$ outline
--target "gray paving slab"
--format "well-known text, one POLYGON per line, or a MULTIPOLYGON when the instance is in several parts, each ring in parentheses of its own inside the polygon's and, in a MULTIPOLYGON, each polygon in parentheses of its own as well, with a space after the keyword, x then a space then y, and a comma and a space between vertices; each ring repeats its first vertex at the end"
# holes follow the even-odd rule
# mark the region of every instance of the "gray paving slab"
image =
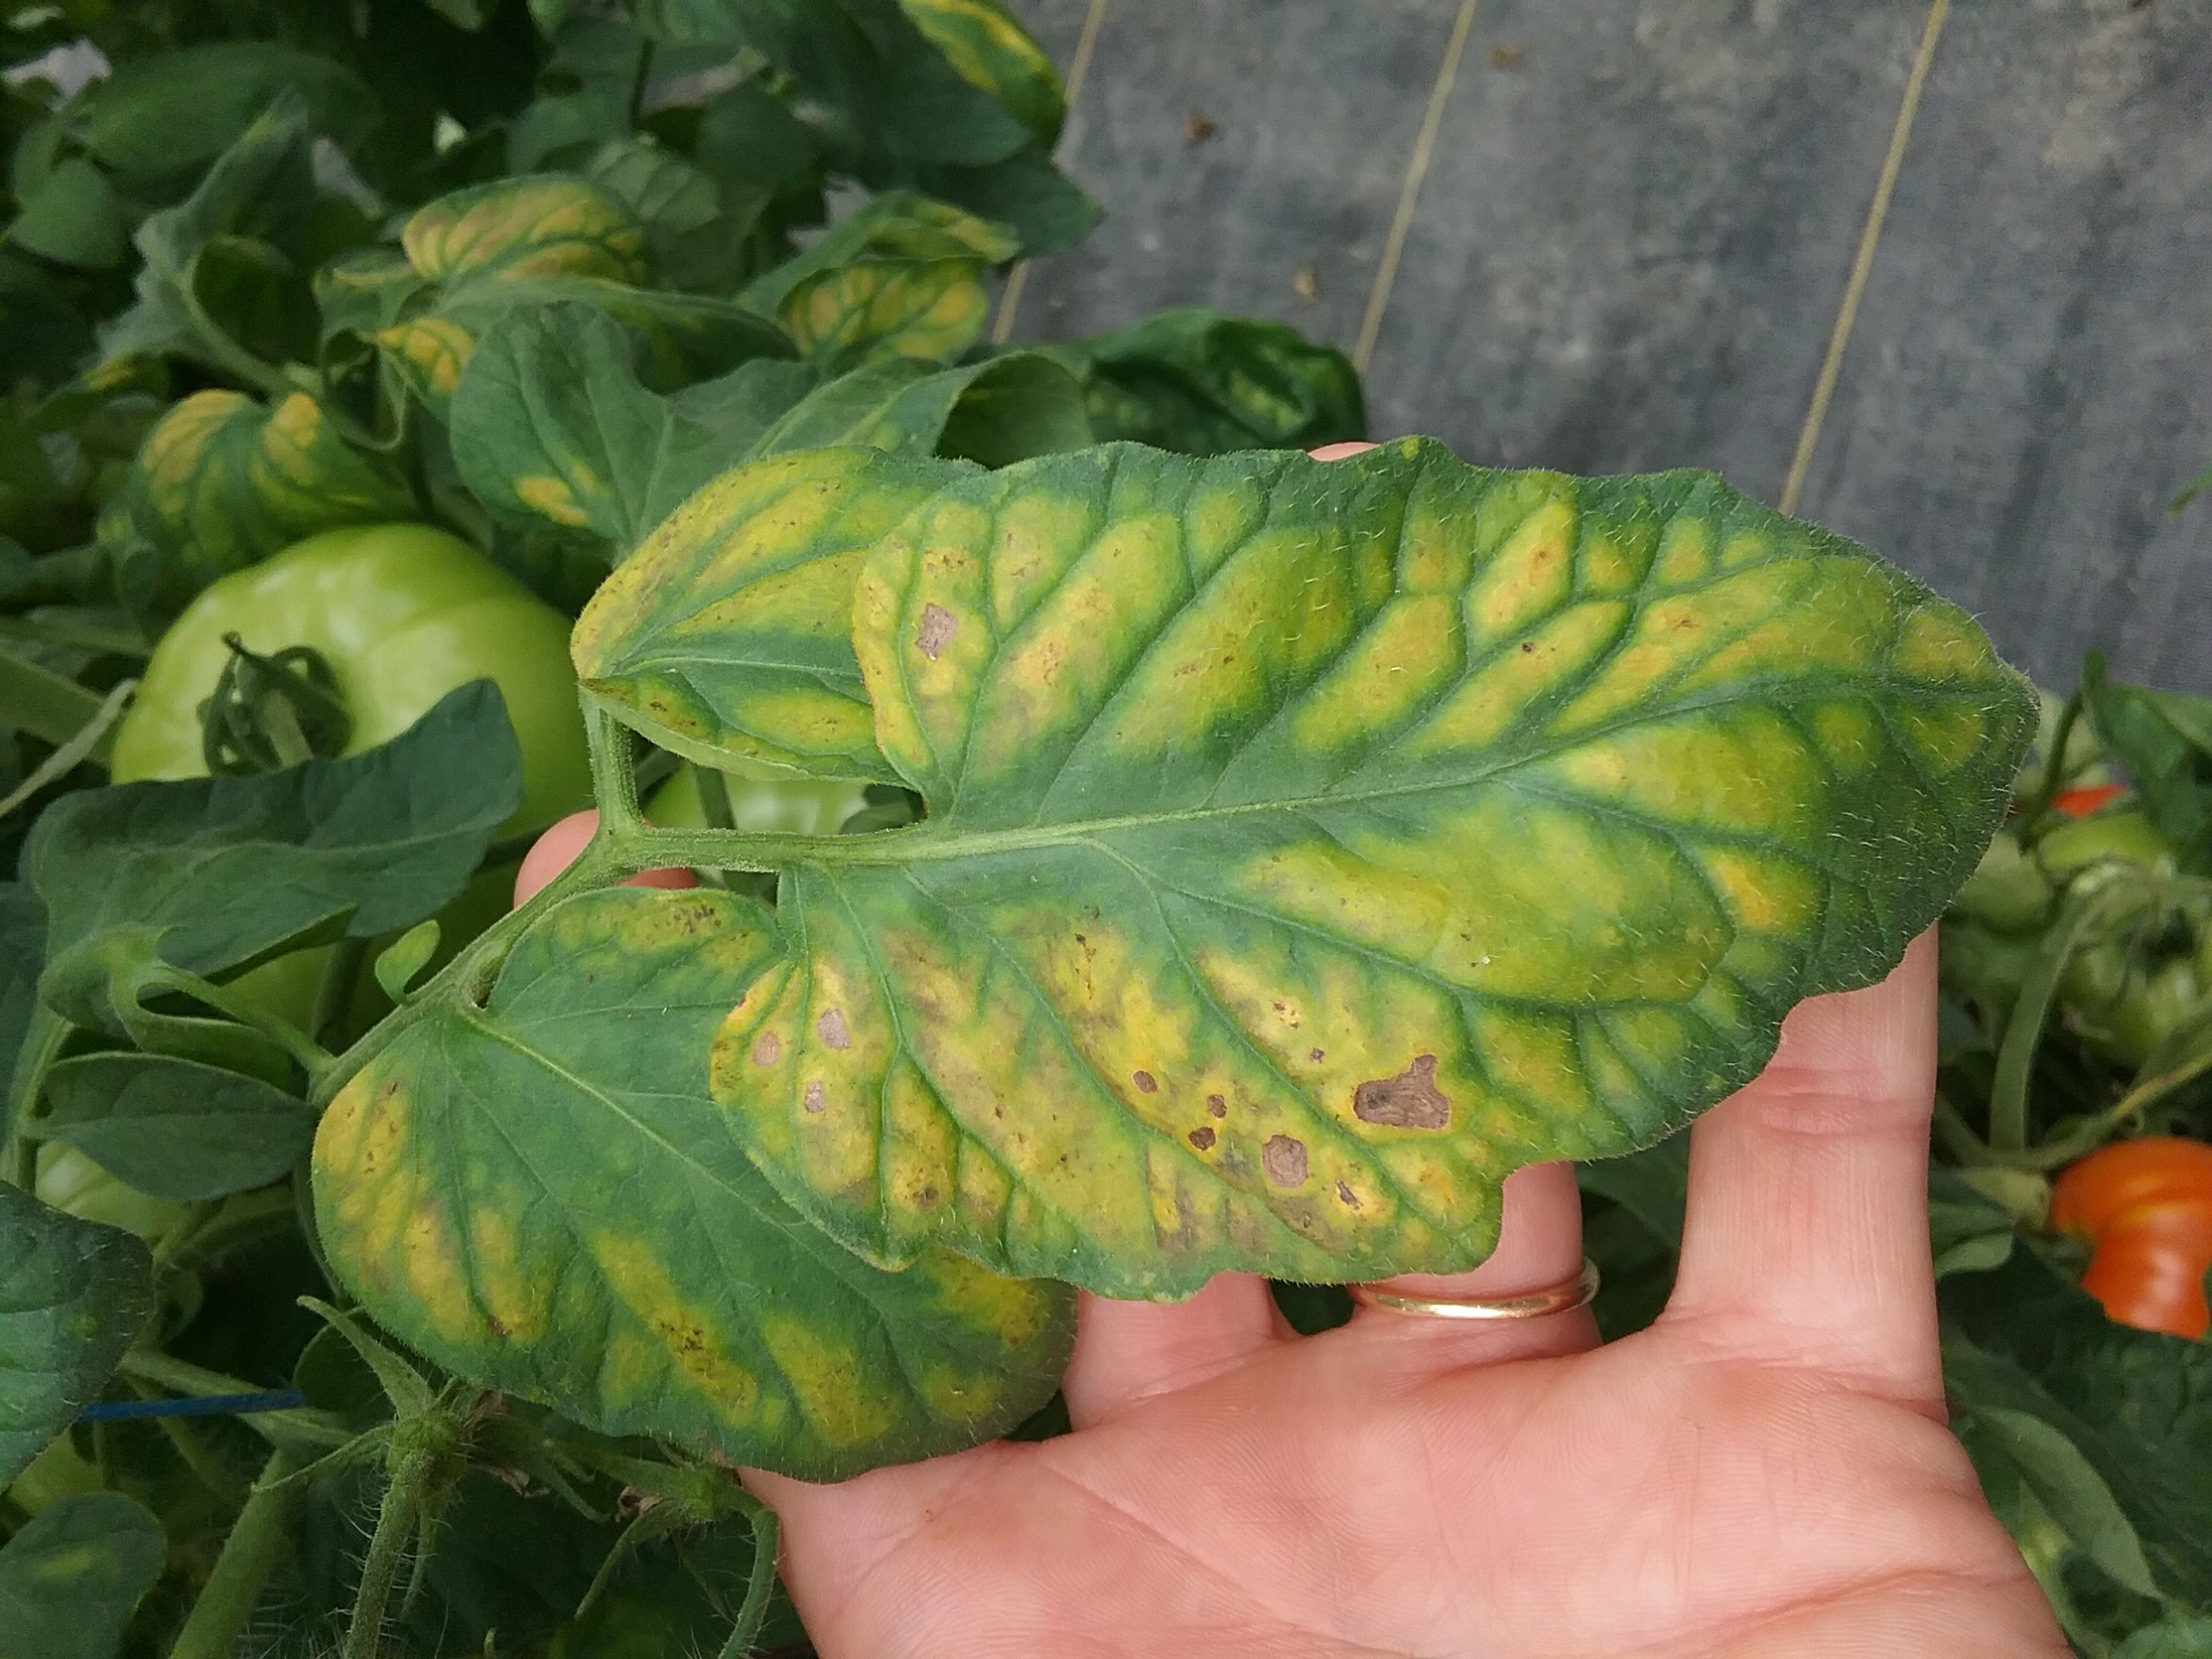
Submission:
POLYGON ((2045 3, 1976 0, 1954 7, 1801 510, 1881 548, 1979 615, 2003 652, 2047 683, 2070 687, 2084 647, 2103 647, 2120 672, 2177 686, 2212 690, 2212 499, 2170 517, 2177 488, 2212 462, 2212 6, 2203 0, 2045 3))
MULTIPOLYGON (((1107 221, 1088 242, 1032 270, 1015 332, 1019 339, 1062 338, 1119 326, 1163 306, 1200 303, 1280 319, 1346 349, 1355 340, 1416 131, 1457 6, 1446 0, 1113 0, 1100 31, 1088 82, 1060 148, 1063 166, 1103 204, 1107 221)), ((1086 9, 1080 0, 1038 0, 1018 9, 1064 65, 1086 9)))

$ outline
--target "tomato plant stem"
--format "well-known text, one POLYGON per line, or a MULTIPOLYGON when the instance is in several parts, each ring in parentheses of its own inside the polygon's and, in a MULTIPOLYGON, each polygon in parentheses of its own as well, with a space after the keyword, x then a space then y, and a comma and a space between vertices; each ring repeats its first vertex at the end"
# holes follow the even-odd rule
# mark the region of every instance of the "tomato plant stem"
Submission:
POLYGON ((408 1541, 414 1536, 424 1498, 438 1472, 439 1456, 426 1446, 403 1453, 394 1464, 370 1540, 340 1659, 376 1659, 384 1628, 385 1610, 399 1571, 408 1541))
POLYGON ((168 1656, 168 1659, 233 1659, 258 1603, 264 1586, 287 1546, 293 1516, 305 1489, 285 1480, 296 1465, 290 1453, 280 1449, 271 1454, 223 1544, 216 1561, 168 1656))
POLYGON ((722 1650, 720 1659, 743 1659, 750 1651, 766 1618, 776 1577, 781 1523, 775 1511, 764 1504, 750 1502, 746 1509, 753 1534, 755 1547, 745 1598, 737 1613, 733 1628, 722 1650))

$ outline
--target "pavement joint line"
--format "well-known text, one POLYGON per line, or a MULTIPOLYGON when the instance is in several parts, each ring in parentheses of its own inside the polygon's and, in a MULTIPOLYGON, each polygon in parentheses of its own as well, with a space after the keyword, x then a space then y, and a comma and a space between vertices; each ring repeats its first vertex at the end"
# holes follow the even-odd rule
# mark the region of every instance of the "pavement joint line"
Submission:
MULTIPOLYGON (((1096 44, 1110 0, 1091 0, 1063 86, 1063 131, 1066 115, 1072 115, 1087 78, 1096 44)), ((1006 344, 1017 319, 1031 262, 1025 258, 1017 262, 1008 274, 988 337, 992 344, 1006 344)))
POLYGON ((1355 369, 1364 375, 1371 359, 1418 203, 1421 185, 1431 161, 1443 114, 1452 89, 1479 0, 1462 0, 1444 51, 1401 185, 1401 188, 1352 358, 1355 369))
POLYGON ((1932 0, 1824 358, 1778 506, 1784 514, 1794 514, 1807 478, 1869 277, 1929 70, 1949 8, 1949 0, 1932 0))

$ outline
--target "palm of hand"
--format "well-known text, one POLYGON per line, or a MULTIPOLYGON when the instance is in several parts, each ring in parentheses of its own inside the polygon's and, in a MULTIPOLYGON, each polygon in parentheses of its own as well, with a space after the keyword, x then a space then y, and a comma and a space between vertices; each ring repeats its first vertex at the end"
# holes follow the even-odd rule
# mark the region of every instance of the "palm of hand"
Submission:
MULTIPOLYGON (((1586 1656, 2052 1655, 2069 1651, 1943 1421, 1924 1224, 1924 1146, 1932 1063, 1932 951, 1923 943, 1884 987, 1806 1005, 1769 1072, 1698 1127, 1680 1274, 1667 1313, 1650 1330, 1600 1348, 1587 1313, 1500 1326, 1453 1324, 1375 1310, 1313 1339, 1290 1334, 1258 1280, 1225 1278, 1177 1308, 1086 1301, 1066 1391, 1078 1432, 1042 1444, 1000 1444, 827 1487, 753 1476, 787 1522, 787 1575, 824 1659, 1005 1656, 1586 1656)), ((1580 1252, 1572 1180, 1555 1165, 1515 1177, 1499 1252, 1454 1287, 1484 1292, 1559 1280, 1580 1252)))

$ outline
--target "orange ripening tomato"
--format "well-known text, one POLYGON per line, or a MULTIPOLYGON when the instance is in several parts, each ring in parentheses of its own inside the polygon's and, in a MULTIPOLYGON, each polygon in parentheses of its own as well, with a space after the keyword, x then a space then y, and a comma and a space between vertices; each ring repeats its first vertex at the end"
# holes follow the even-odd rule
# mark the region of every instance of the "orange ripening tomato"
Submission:
POLYGON ((2053 1227, 2088 1237, 2094 1249, 2082 1282, 2116 1322, 2193 1339, 2203 1338, 2212 1322, 2203 1279, 2212 1263, 2212 1144, 2177 1137, 2145 1137, 2110 1145, 2068 1168, 2054 1184, 2051 1215, 2053 1227))
POLYGON ((2125 787, 2117 782, 2075 787, 2059 791, 2051 797, 2050 804, 2052 809, 2065 816, 2078 818, 2085 817, 2125 793, 2125 787))

